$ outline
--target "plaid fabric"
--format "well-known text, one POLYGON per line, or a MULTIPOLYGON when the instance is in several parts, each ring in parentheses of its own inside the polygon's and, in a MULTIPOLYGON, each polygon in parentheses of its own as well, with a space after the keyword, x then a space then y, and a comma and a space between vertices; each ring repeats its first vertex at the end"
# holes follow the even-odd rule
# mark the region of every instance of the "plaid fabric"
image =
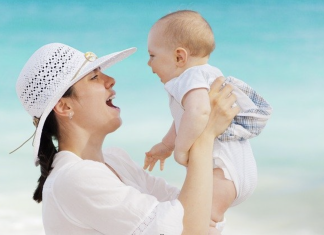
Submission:
POLYGON ((233 120, 231 124, 222 135, 219 136, 218 139, 225 142, 227 141, 240 140, 238 141, 249 139, 259 135, 265 126, 267 122, 270 117, 272 110, 271 106, 254 90, 248 85, 242 81, 236 78, 232 77, 228 77, 225 83, 233 85, 234 89, 233 93, 237 96, 237 102, 239 105, 239 99, 246 95, 254 104, 247 109, 241 111, 233 120), (234 92, 239 88, 238 94, 234 92))

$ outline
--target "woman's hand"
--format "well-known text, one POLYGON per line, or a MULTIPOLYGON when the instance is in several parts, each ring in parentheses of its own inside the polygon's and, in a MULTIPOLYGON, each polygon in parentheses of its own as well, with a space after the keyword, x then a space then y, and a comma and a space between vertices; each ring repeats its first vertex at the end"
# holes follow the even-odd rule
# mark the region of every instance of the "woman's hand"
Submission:
POLYGON ((223 133, 230 124, 232 120, 240 111, 239 107, 234 105, 236 99, 236 95, 232 94, 233 88, 230 84, 225 84, 225 77, 219 77, 212 83, 209 94, 210 99, 211 111, 208 123, 206 127, 205 131, 209 132, 215 136, 215 138, 223 133))

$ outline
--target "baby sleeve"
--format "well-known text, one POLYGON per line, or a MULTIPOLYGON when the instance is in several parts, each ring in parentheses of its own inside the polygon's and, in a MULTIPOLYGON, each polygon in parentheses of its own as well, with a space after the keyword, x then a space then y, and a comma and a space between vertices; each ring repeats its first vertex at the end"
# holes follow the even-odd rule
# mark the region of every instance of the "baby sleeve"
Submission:
POLYGON ((171 80, 165 84, 165 89, 181 106, 183 108, 182 104, 182 100, 187 93, 191 90, 201 88, 205 88, 209 93, 209 85, 208 78, 206 78, 207 74, 202 70, 195 67, 194 67, 187 70, 178 77, 171 80))

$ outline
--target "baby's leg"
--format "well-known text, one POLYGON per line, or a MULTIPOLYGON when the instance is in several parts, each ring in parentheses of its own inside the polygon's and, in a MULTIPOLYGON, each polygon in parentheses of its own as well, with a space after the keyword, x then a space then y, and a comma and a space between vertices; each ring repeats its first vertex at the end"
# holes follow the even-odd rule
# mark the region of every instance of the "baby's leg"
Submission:
POLYGON ((177 163, 186 167, 188 166, 188 154, 187 152, 183 152, 177 151, 177 148, 174 153, 174 157, 177 163))
POLYGON ((224 173, 222 169, 220 168, 214 168, 213 173, 213 195, 212 210, 211 219, 216 222, 220 222, 223 221, 225 212, 229 208, 236 197, 236 192, 235 187, 233 181, 229 180, 224 177, 224 173))

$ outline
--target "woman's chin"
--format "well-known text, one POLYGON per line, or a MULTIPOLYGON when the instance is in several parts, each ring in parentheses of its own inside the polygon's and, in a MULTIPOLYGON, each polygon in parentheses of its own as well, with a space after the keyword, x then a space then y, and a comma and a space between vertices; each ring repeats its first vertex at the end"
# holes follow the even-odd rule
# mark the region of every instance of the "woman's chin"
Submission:
POLYGON ((117 119, 117 118, 113 120, 108 121, 110 122, 105 125, 108 127, 107 134, 111 133, 117 130, 122 124, 122 119, 120 118, 117 119))

